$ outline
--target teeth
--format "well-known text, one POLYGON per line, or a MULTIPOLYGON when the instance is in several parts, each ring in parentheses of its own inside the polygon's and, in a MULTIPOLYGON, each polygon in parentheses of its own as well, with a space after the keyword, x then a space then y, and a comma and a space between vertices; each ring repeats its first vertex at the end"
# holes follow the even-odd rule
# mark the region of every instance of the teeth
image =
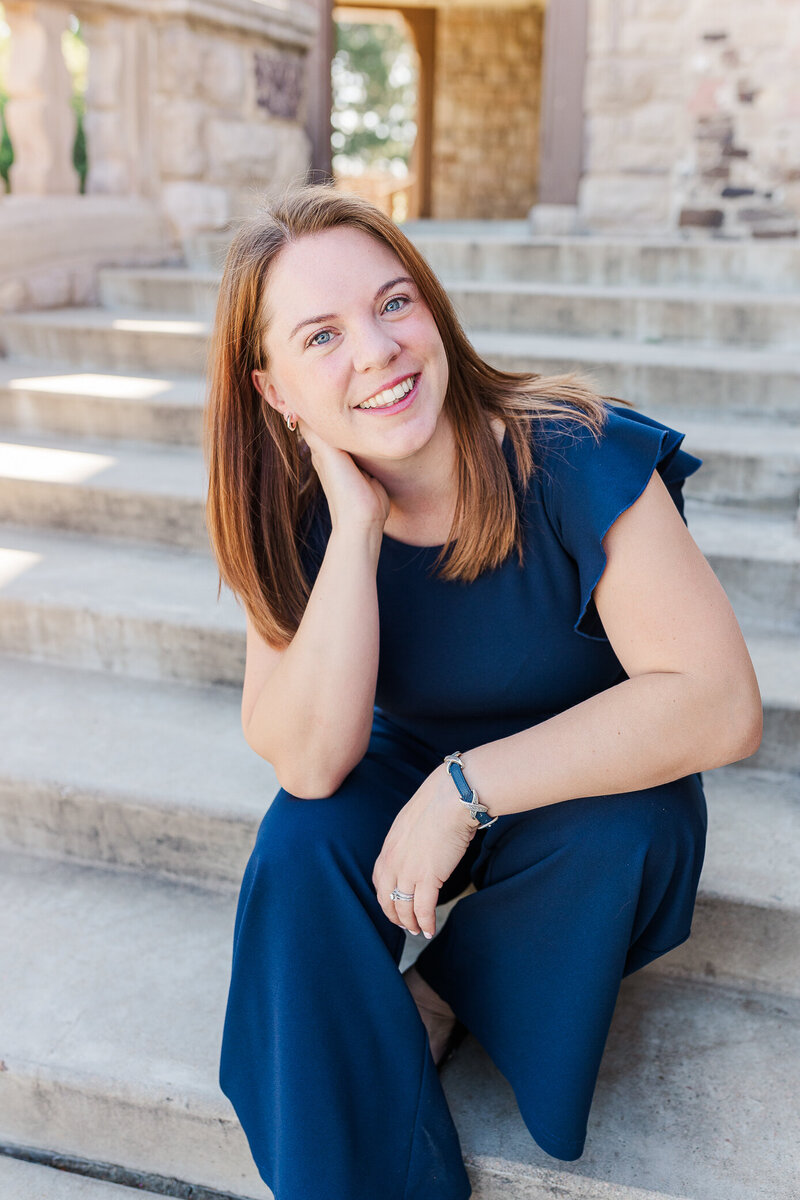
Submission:
POLYGON ((413 387, 416 381, 416 376, 410 376, 407 380, 403 381, 392 389, 386 389, 368 401, 364 402, 356 407, 363 409, 388 406, 395 403, 410 391, 413 387))

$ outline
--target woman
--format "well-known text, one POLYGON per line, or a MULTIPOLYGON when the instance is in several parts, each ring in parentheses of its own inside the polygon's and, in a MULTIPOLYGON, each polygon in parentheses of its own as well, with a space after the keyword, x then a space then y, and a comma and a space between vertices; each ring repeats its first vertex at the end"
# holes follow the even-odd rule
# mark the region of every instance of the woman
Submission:
POLYGON ((246 740, 275 770, 281 788, 266 810, 245 870, 235 919, 231 980, 221 1048, 220 1085, 237 1112, 259 1172, 279 1200, 467 1200, 470 1185, 436 1066, 461 1029, 472 1031, 511 1083, 530 1134, 548 1154, 567 1161, 581 1156, 595 1081, 621 978, 687 938, 706 839, 706 811, 700 772, 751 755, 761 738, 761 702, 753 667, 727 596, 687 530, 681 484, 702 462, 679 448, 684 435, 595 391, 575 375, 548 378, 493 370, 473 350, 439 281, 399 228, 369 203, 325 185, 293 188, 236 232, 226 259, 211 346, 206 432, 209 490, 207 521, 221 576, 245 607, 248 641, 241 716, 246 740), (397 969, 409 933, 424 935, 423 952, 404 977, 397 969), (471 884, 436 937, 436 905, 460 895, 471 884))

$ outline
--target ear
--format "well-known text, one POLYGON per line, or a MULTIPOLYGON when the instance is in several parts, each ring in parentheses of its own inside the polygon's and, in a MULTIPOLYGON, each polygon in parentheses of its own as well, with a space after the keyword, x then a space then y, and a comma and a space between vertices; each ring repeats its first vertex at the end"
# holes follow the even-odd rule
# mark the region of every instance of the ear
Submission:
POLYGON ((279 394, 270 380, 267 372, 254 369, 251 373, 251 379, 256 389, 267 401, 273 408, 282 413, 287 412, 287 404, 279 394))

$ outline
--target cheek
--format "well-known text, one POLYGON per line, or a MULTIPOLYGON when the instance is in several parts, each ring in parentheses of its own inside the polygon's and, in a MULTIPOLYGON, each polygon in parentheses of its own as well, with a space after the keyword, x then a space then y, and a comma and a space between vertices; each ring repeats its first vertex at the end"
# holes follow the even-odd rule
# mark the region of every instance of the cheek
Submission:
POLYGON ((352 383, 342 360, 334 361, 336 355, 323 356, 315 363, 311 364, 309 370, 303 372, 302 380, 297 381, 298 410, 314 428, 323 433, 334 428, 341 420, 342 411, 349 399, 352 383))
POLYGON ((432 359, 439 359, 442 363, 446 363, 445 349, 437 327, 432 317, 429 313, 424 319, 420 320, 417 327, 414 331, 415 335, 415 341, 425 350, 426 356, 432 359))

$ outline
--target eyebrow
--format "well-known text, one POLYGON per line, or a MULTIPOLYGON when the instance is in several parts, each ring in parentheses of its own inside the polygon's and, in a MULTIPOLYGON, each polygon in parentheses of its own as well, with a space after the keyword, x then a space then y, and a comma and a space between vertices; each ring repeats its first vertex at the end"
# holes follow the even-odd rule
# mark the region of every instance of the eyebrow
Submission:
MULTIPOLYGON (((290 341, 299 330, 305 326, 318 323, 327 320, 336 319, 339 314, 331 313, 327 313, 304 320, 296 325, 289 336, 290 341)), ((386 292, 395 286, 403 282, 415 284, 415 280, 406 275, 395 278, 383 284, 376 293, 374 299, 377 300, 386 292)))

